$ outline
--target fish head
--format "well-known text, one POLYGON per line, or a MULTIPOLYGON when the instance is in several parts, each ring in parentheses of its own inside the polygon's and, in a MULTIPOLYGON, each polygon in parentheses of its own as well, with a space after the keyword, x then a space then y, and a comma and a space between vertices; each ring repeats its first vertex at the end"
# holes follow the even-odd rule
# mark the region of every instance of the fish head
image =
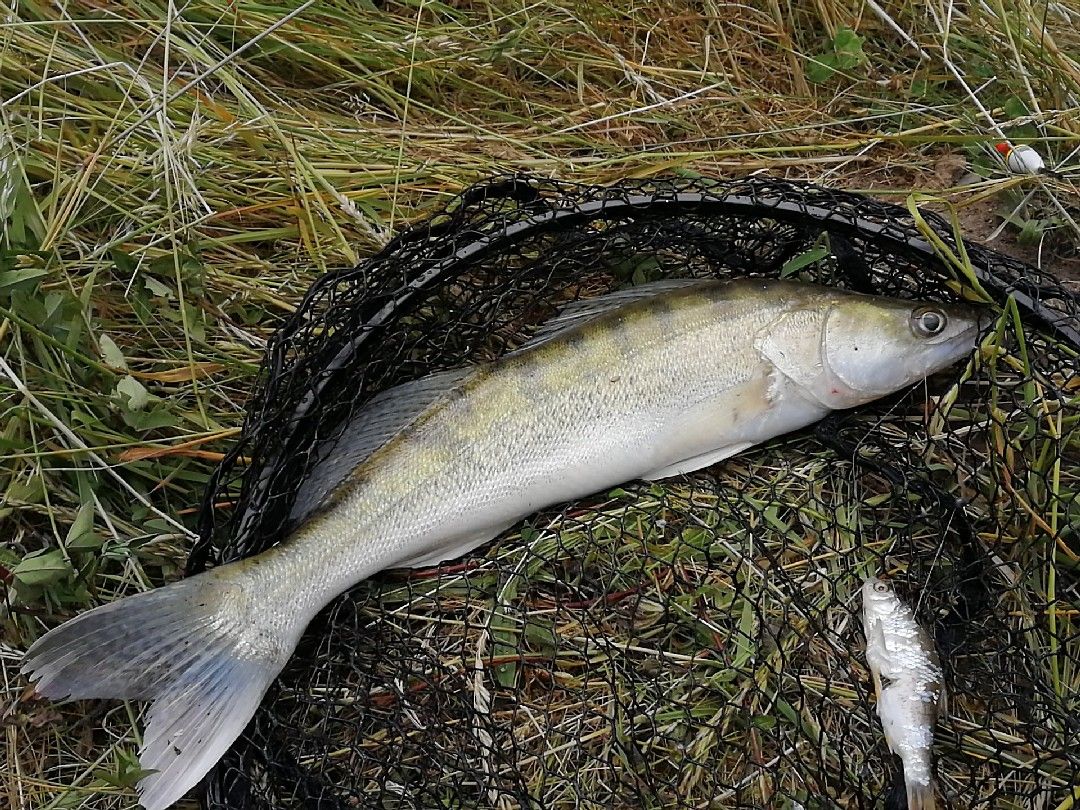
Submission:
POLYGON ((835 409, 854 407, 902 389, 957 362, 972 352, 986 316, 982 310, 968 305, 915 302, 897 299, 853 295, 836 299, 828 309, 821 331, 821 370, 812 392, 823 404, 835 409))
POLYGON ((866 579, 862 587, 862 598, 864 607, 868 613, 873 612, 880 612, 894 603, 897 598, 891 588, 886 582, 872 576, 866 579))
POLYGON ((894 597, 888 584, 874 577, 870 577, 865 580, 861 590, 863 617, 864 625, 868 628, 872 627, 875 618, 886 612, 890 605, 890 600, 894 597))

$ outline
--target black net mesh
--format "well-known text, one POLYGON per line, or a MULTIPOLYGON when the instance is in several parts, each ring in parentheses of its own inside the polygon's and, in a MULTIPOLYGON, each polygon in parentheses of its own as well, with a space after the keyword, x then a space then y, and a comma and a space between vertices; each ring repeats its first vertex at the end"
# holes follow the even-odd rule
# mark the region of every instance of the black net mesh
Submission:
MULTIPOLYGON (((513 176, 477 186, 359 267, 323 277, 272 341, 242 438, 209 491, 192 570, 259 552, 282 539, 296 486, 345 420, 380 390, 433 371, 497 357, 520 343, 562 303, 644 280, 670 276, 776 276, 828 235, 828 254, 794 272, 800 278, 862 291, 933 300, 956 300, 962 287, 980 283, 1000 315, 978 362, 946 372, 922 386, 767 444, 707 470, 656 484, 636 483, 534 516, 479 552, 437 570, 387 571, 338 598, 317 618, 245 734, 211 775, 205 797, 207 808, 802 808, 898 806, 899 764, 885 746, 863 653, 859 590, 868 561, 887 571, 937 641, 950 700, 935 743, 941 800, 949 807, 1056 807, 1080 782, 1080 667, 1077 468, 1080 445, 1079 301, 1046 273, 973 245, 965 246, 978 282, 960 280, 902 209, 848 193, 774 180, 629 182, 600 189, 513 176)), ((944 220, 925 215, 952 250, 958 249, 944 220)))

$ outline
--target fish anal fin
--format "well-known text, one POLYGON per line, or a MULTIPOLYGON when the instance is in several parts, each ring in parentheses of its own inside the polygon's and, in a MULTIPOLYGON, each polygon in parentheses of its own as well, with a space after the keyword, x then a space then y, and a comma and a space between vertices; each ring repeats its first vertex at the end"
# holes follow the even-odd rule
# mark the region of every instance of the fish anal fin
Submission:
POLYGON ((431 568, 463 556, 492 540, 513 524, 509 524, 493 529, 489 529, 453 542, 451 546, 442 546, 434 552, 426 551, 395 564, 394 568, 431 568))
POLYGON ((645 480, 657 480, 702 469, 739 453, 754 445, 754 442, 738 442, 714 449, 702 454, 684 459, 676 463, 664 466, 639 477, 645 480))
POLYGON ((903 713, 903 705, 904 698, 900 690, 892 685, 885 678, 883 687, 878 694, 877 707, 877 712, 882 723, 885 738, 889 751, 900 756, 899 746, 894 744, 900 737, 901 730, 899 726, 903 713))

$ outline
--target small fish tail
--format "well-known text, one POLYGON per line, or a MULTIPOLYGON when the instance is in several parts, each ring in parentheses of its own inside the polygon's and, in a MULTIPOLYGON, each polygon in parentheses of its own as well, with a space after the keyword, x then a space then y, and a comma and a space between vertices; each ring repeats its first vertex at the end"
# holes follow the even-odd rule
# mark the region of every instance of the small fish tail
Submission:
POLYGON ((199 782, 247 725, 263 695, 289 656, 296 639, 273 639, 273 629, 258 628, 257 616, 247 615, 249 602, 230 565, 213 571, 93 609, 50 631, 29 648, 22 667, 39 695, 55 699, 116 698, 151 701, 140 759, 141 768, 154 771, 139 782, 140 801, 147 810, 164 810, 199 782))
POLYGON ((925 784, 912 782, 906 783, 907 803, 908 810, 936 810, 935 786, 933 780, 925 784))

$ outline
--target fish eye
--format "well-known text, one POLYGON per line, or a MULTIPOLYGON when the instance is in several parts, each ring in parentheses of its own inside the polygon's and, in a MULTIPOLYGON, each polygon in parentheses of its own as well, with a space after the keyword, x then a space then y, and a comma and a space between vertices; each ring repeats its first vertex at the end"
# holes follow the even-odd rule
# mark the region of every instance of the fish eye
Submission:
POLYGON ((889 589, 887 584, 883 582, 878 581, 873 586, 874 590, 879 593, 887 593, 889 589))
POLYGON ((932 337, 942 333, 947 323, 947 316, 939 309, 931 307, 920 307, 911 314, 911 327, 914 334, 919 337, 932 337))

